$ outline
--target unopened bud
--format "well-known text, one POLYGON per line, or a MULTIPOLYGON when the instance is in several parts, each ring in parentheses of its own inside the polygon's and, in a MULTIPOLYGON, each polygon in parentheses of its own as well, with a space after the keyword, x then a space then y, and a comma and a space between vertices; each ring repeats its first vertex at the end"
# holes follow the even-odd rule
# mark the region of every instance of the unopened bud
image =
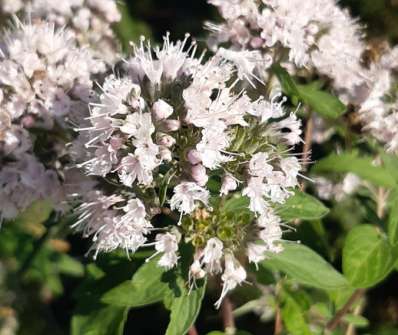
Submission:
POLYGON ((161 147, 160 152, 160 156, 161 160, 168 162, 170 162, 172 159, 172 155, 171 151, 167 148, 165 147, 161 147))
POLYGON ((153 105, 152 108, 153 116, 154 116, 156 120, 161 120, 166 119, 173 114, 173 107, 171 106, 163 100, 162 99, 158 99, 153 105))
POLYGON ((180 127, 180 121, 176 120, 164 120, 162 123, 162 130, 163 128, 166 132, 170 132, 177 131, 180 127))
POLYGON ((206 168, 203 165, 199 164, 191 167, 191 175, 194 181, 200 186, 205 186, 208 180, 208 176, 206 172, 206 168))
POLYGON ((187 157, 187 158, 190 164, 195 165, 201 163, 202 159, 201 161, 200 153, 197 150, 193 149, 192 149, 188 152, 187 157))
POLYGON ((172 136, 165 134, 161 134, 161 133, 157 135, 157 144, 168 148, 172 147, 176 142, 176 140, 172 136))

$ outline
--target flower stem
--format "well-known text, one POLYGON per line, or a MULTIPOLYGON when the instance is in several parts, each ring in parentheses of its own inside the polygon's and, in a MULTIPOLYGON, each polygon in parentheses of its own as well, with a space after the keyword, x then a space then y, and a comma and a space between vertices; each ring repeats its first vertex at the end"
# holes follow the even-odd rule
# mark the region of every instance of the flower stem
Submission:
POLYGON ((221 305, 221 313, 223 321, 224 327, 224 328, 226 335, 234 335, 236 331, 235 322, 233 314, 233 305, 231 301, 228 296, 226 296, 223 301, 221 305))
POLYGON ((351 296, 346 303, 327 324, 326 327, 327 330, 332 331, 336 328, 344 316, 344 315, 348 313, 354 304, 358 299, 362 297, 365 291, 364 289, 357 289, 351 296))

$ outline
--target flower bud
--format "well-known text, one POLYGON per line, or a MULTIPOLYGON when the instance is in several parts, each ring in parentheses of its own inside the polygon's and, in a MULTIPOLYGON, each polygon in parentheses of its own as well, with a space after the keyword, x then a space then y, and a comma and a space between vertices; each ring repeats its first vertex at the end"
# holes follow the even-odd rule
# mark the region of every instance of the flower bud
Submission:
POLYGON ((27 115, 22 118, 21 122, 23 126, 23 127, 27 128, 31 128, 35 126, 35 120, 33 116, 29 115, 27 115))
POLYGON ((176 140, 172 136, 165 134, 159 133, 161 134, 157 134, 157 144, 168 148, 172 147, 176 142, 176 140))
POLYGON ((162 123, 161 127, 164 131, 169 132, 177 131, 180 127, 181 125, 180 121, 176 120, 164 120, 162 123))
POLYGON ((163 100, 161 99, 159 99, 153 104, 152 109, 153 116, 154 116, 156 120, 161 120, 166 119, 170 116, 172 115, 173 111, 174 111, 172 106, 171 106, 163 100))
POLYGON ((203 186, 207 184, 208 178, 206 171, 206 169, 203 165, 199 164, 191 167, 191 175, 194 181, 200 186, 203 186))
POLYGON ((200 153, 197 150, 193 149, 192 149, 188 152, 187 157, 187 158, 190 164, 195 165, 201 163, 202 159, 201 161, 200 153))
POLYGON ((235 179, 228 175, 226 175, 223 180, 222 187, 221 185, 220 193, 221 195, 225 195, 229 193, 230 191, 234 191, 237 187, 237 183, 235 179))
POLYGON ((171 151, 167 148, 165 147, 161 147, 160 150, 160 154, 159 152, 161 160, 168 162, 172 160, 172 155, 171 151))

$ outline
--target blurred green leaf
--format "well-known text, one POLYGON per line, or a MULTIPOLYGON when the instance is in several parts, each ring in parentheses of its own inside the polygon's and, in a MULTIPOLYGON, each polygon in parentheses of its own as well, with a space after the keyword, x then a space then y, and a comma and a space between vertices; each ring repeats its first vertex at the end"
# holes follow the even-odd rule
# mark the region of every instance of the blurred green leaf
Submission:
POLYGON ((313 85, 297 85, 298 90, 300 96, 304 103, 311 107, 311 109, 320 115, 325 117, 332 118, 337 118, 346 112, 346 106, 336 97, 326 92, 321 90, 313 85))
POLYGON ((119 10, 122 15, 122 19, 116 24, 115 23, 114 29, 121 42, 124 49, 127 49, 130 41, 137 41, 140 37, 142 35, 149 39, 151 38, 151 29, 147 24, 140 20, 132 17, 125 3, 119 1, 118 6, 119 10))
POLYGON ((285 291, 283 291, 283 303, 281 311, 284 324, 289 334, 294 335, 311 335, 312 333, 306 320, 304 316, 304 312, 301 307, 294 298, 294 297, 285 291))
POLYGON ((137 270, 132 279, 124 282, 104 294, 101 300, 105 303, 117 306, 134 307, 138 307, 147 305, 162 301, 168 289, 168 284, 161 279, 164 273, 164 269, 157 265, 158 258, 155 258, 145 263, 137 270))
POLYGON ((39 201, 35 201, 32 205, 19 215, 17 219, 16 218, 16 223, 21 224, 28 224, 35 225, 44 223, 50 216, 53 208, 53 203, 49 200, 41 200, 39 201))
POLYGON ((329 211, 329 209, 323 205, 324 204, 314 197, 306 193, 297 191, 294 195, 287 199, 287 200, 284 204, 277 207, 277 212, 281 217, 284 221, 289 221, 297 219, 308 220, 313 220, 321 218, 326 215, 329 211))
POLYGON ((192 290, 188 290, 185 285, 185 280, 182 278, 180 278, 179 283, 180 291, 179 296, 174 297, 171 307, 170 323, 169 324, 165 335, 185 335, 189 329, 194 323, 199 313, 201 306, 202 301, 205 293, 206 285, 206 281, 198 282, 196 288, 195 286, 192 290))
POLYGON ((304 245, 296 243, 283 243, 284 251, 278 254, 270 254, 268 259, 262 262, 260 265, 266 267, 271 266, 272 269, 276 269, 287 274, 289 277, 302 284, 317 288, 328 290, 338 289, 347 287, 349 285, 346 279, 318 254, 304 245))
POLYGON ((373 286, 385 278, 393 268, 396 258, 394 254, 393 249, 390 245, 386 237, 375 227, 371 225, 360 225, 352 229, 346 238, 343 250, 343 272, 346 277, 353 286, 359 288, 365 288, 373 286))
POLYGON ((369 321, 364 317, 360 315, 348 314, 346 314, 343 318, 343 320, 352 325, 358 328, 364 328, 368 326, 369 325, 369 321))
POLYGON ((74 276, 78 277, 83 275, 84 273, 84 267, 81 263, 70 256, 66 254, 59 254, 56 259, 55 266, 57 268, 59 272, 67 275, 74 276))
POLYGON ((371 182, 377 185, 388 187, 392 187, 396 186, 397 182, 394 177, 386 168, 379 166, 375 166, 373 162, 373 157, 369 156, 363 156, 359 157, 358 153, 353 151, 354 152, 346 152, 338 154, 332 154, 316 163, 312 171, 317 173, 330 172, 346 173, 351 172, 355 174, 361 178, 371 182))

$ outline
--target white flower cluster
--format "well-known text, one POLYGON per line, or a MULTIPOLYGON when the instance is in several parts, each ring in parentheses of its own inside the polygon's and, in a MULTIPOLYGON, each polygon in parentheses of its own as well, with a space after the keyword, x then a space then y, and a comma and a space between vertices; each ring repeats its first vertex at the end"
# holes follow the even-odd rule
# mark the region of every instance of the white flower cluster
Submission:
POLYGON ((160 256, 159 265, 169 269, 175 267, 179 258, 179 244, 192 242, 196 251, 190 274, 193 280, 222 272, 223 290, 221 300, 227 292, 245 280, 246 272, 234 255, 239 250, 247 250, 249 261, 257 263, 266 257, 266 252, 280 252, 282 247, 278 242, 282 236, 281 220, 273 210, 274 205, 284 203, 298 184, 297 179, 300 169, 300 162, 293 154, 289 154, 290 148, 301 141, 301 123, 294 113, 286 112, 282 105, 284 101, 279 94, 270 101, 264 97, 251 98, 241 89, 236 67, 218 55, 206 61, 195 57, 196 43, 186 48, 187 40, 172 43, 166 35, 162 47, 153 48, 142 39, 140 45, 134 47, 134 56, 126 61, 126 74, 119 77, 114 75, 107 77, 102 87, 98 103, 92 104, 90 117, 91 125, 81 129, 81 134, 74 145, 77 157, 88 174, 102 177, 104 189, 89 194, 79 210, 80 215, 75 227, 92 237, 96 253, 121 248, 133 253, 141 246, 153 245, 160 256), (210 234, 187 228, 194 220, 203 220, 210 224, 210 217, 219 226, 217 214, 221 207, 217 201, 235 196, 246 196, 254 219, 242 229, 247 233, 235 234, 232 240, 214 232, 210 234), (175 224, 167 227, 156 227, 156 215, 165 211, 175 218, 175 224), (218 175, 222 180, 217 193, 213 195, 207 187, 210 175, 218 175), (154 239, 151 243, 152 232, 159 230, 154 239), (199 242, 195 240, 197 234, 203 237, 199 242))
POLYGON ((372 65, 369 71, 370 83, 365 91, 365 97, 360 105, 359 114, 361 119, 365 126, 365 130, 369 131, 374 137, 386 145, 388 151, 398 154, 398 92, 396 91, 398 63, 398 46, 381 56, 379 61, 372 65))
MULTIPOLYGON (((273 59, 286 63, 287 67, 314 69, 320 74, 329 77, 333 82, 334 87, 345 94, 350 94, 360 85, 364 82, 363 68, 361 66, 361 56, 365 49, 360 28, 346 10, 341 9, 334 0, 316 0, 312 1, 290 0, 207 0, 218 8, 225 22, 218 24, 208 23, 208 28, 213 32, 210 41, 211 45, 216 46, 228 42, 233 50, 246 50, 246 57, 242 56, 238 63, 249 62, 247 55, 252 54, 252 69, 245 67, 251 70, 256 66, 260 73, 270 65, 273 59)), ((228 50, 230 57, 237 59, 232 50, 228 50)), ((225 48, 220 51, 225 53, 225 48)))
POLYGON ((121 20, 121 15, 119 11, 115 0, 65 0, 61 1, 47 0, 0 0, 0 6, 3 13, 8 14, 12 14, 23 13, 32 17, 32 19, 42 19, 54 23, 56 27, 67 27, 75 33, 78 43, 82 46, 90 44, 104 60, 111 61, 116 58, 118 49, 118 44, 111 28, 111 25, 121 20))
POLYGON ((66 30, 56 30, 53 24, 42 23, 26 24, 16 21, 14 28, 5 33, 0 52, 0 177, 1 184, 0 193, 0 216, 4 218, 12 218, 36 200, 44 198, 56 199, 59 183, 58 174, 54 171, 63 169, 59 158, 65 154, 65 143, 70 140, 67 129, 69 121, 78 122, 88 114, 88 103, 92 94, 92 75, 104 70, 104 64, 94 59, 88 50, 77 48, 73 35, 66 30))

